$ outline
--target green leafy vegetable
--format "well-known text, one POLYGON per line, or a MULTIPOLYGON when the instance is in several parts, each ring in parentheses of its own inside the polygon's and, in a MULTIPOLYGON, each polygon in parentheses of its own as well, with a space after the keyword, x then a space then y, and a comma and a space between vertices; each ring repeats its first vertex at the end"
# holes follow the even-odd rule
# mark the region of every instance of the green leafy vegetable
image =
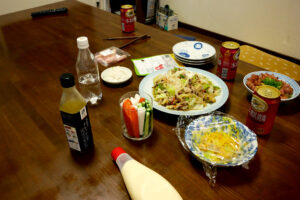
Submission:
POLYGON ((209 88, 209 84, 203 84, 203 90, 207 90, 209 88))
POLYGON ((171 86, 167 88, 167 90, 170 96, 174 96, 175 94, 175 88, 171 86))
POLYGON ((274 79, 268 77, 262 80, 262 81, 265 85, 269 85, 274 87, 278 89, 280 89, 282 86, 282 82, 274 80, 274 79))
POLYGON ((185 77, 182 73, 181 75, 180 73, 179 78, 185 78, 185 77))
POLYGON ((213 87, 215 90, 219 90, 221 88, 217 86, 213 86, 213 87))
POLYGON ((158 85, 157 85, 159 89, 164 90, 165 88, 162 83, 158 83, 158 85))

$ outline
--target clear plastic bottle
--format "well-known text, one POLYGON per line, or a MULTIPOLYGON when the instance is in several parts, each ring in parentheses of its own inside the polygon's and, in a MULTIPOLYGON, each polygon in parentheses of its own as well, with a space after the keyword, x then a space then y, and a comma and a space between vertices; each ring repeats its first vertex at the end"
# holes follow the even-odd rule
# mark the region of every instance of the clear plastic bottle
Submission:
POLYGON ((98 101, 102 99, 102 92, 100 84, 100 80, 97 62, 94 58, 94 56, 89 49, 88 37, 78 37, 77 40, 77 44, 79 51, 76 64, 76 69, 78 77, 79 85, 80 92, 85 99, 89 104, 93 105, 97 104, 98 101))

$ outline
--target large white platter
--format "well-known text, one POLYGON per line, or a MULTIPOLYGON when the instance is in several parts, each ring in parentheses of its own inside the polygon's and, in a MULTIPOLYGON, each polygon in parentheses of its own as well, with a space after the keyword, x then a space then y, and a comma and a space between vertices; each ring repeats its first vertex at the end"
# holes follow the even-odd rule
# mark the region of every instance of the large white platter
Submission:
POLYGON ((216 53, 216 51, 214 47, 209 44, 203 42, 197 41, 183 41, 185 42, 180 42, 174 45, 172 49, 174 54, 184 59, 193 60, 204 60, 209 58, 215 55, 216 53))
MULTIPOLYGON (((216 102, 212 104, 209 104, 201 110, 196 110, 182 111, 169 109, 165 107, 160 105, 155 101, 153 101, 153 107, 156 109, 169 114, 178 115, 198 115, 208 113, 216 110, 219 108, 227 101, 229 94, 228 88, 224 81, 215 75, 209 72, 200 69, 187 67, 184 67, 184 69, 201 74, 207 77, 211 80, 213 84, 221 88, 221 92, 219 96, 216 97, 216 102)), ((155 77, 160 74, 165 74, 169 69, 163 69, 158 71, 157 71, 150 74, 145 77, 141 82, 139 86, 139 92, 142 93, 148 93, 154 100, 152 90, 154 77, 155 77)))
POLYGON ((253 91, 246 85, 247 79, 251 77, 253 74, 258 75, 265 73, 272 74, 276 77, 278 77, 278 79, 283 81, 289 84, 293 89, 293 94, 290 98, 286 99, 281 99, 282 102, 289 101, 296 98, 299 95, 300 91, 298 83, 289 77, 285 75, 282 74, 269 71, 256 71, 254 72, 248 73, 243 79, 243 83, 247 90, 251 93, 253 93, 253 91))

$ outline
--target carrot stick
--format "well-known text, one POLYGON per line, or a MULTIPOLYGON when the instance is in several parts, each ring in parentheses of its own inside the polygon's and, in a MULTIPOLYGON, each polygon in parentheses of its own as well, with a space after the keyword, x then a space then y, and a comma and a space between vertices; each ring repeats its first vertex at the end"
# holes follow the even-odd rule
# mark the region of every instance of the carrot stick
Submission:
POLYGON ((132 129, 134 137, 138 138, 140 137, 139 134, 139 126, 138 117, 138 113, 137 109, 132 106, 131 107, 129 110, 130 114, 129 116, 132 129))
POLYGON ((145 101, 145 98, 141 97, 139 100, 139 104, 140 103, 145 101))
POLYGON ((122 108, 124 121, 127 129, 128 134, 130 137, 134 137, 133 130, 130 120, 130 110, 129 110, 132 105, 131 101, 128 99, 126 99, 123 103, 123 104, 122 108))
POLYGON ((124 119, 127 129, 127 131, 130 137, 134 137, 139 138, 139 130, 138 117, 138 113, 136 108, 132 106, 130 99, 126 99, 123 103, 123 113, 124 119))

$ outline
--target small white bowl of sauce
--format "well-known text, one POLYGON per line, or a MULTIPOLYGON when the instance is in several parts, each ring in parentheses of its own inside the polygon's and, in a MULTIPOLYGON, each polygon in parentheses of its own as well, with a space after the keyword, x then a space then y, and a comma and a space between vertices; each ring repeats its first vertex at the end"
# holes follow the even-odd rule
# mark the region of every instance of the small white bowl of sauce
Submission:
POLYGON ((108 68, 104 70, 101 74, 101 79, 106 82, 110 84, 121 84, 129 80, 132 76, 132 72, 129 68, 120 66, 114 66, 109 68, 108 68))

